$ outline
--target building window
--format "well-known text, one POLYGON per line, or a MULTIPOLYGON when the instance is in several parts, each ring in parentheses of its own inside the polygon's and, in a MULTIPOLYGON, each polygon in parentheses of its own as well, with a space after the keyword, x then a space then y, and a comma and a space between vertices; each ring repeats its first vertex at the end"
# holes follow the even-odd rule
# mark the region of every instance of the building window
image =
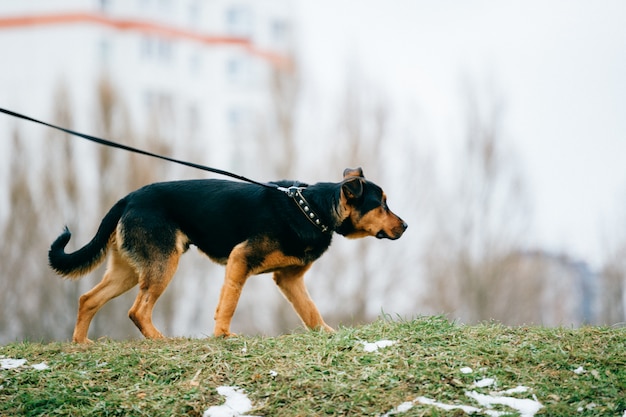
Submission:
POLYGON ((192 52, 189 57, 189 69, 190 73, 196 75, 201 73, 202 67, 202 56, 201 51, 197 50, 193 52, 192 52))
POLYGON ((151 59, 154 53, 153 50, 153 38, 149 36, 142 36, 140 43, 141 55, 143 58, 147 59, 151 59))
POLYGON ((242 109, 237 108, 230 108, 227 115, 228 120, 228 124, 231 130, 231 131, 235 132, 239 131, 242 127, 244 117, 242 109))
POLYGON ((283 19, 273 19, 270 24, 270 35, 273 43, 280 46, 284 46, 288 42, 289 38, 289 26, 287 22, 283 19))
POLYGON ((158 39, 157 46, 158 44, 158 59, 163 62, 168 62, 172 61, 173 55, 173 47, 172 42, 164 39, 158 39))
POLYGON ((234 85, 241 85, 250 82, 251 78, 251 62, 247 57, 243 56, 234 56, 226 61, 226 75, 228 82, 234 85))
POLYGON ((190 26, 194 28, 198 28, 200 27, 201 17, 201 7, 200 3, 196 0, 193 0, 189 5, 189 20, 190 26))
POLYGON ((227 9, 226 14, 226 21, 228 33, 235 36, 247 37, 251 36, 252 30, 252 16, 250 11, 247 7, 241 6, 235 6, 227 9))
POLYGON ((99 7, 101 11, 101 12, 105 13, 108 12, 111 6, 112 2, 111 0, 99 0, 99 7))
POLYGON ((227 77, 230 82, 237 82, 241 76, 242 70, 242 65, 240 60, 235 58, 227 60, 226 67, 227 77))
POLYGON ((160 0, 159 3, 160 8, 164 11, 171 11, 172 7, 172 4, 171 0, 160 0))
POLYGON ((103 66, 108 66, 111 61, 111 49, 112 49, 110 41, 107 39, 102 39, 99 44, 99 52, 100 64, 103 66))
POLYGON ((140 45, 140 54, 145 60, 166 63, 172 62, 174 53, 173 48, 173 43, 166 39, 148 35, 146 35, 141 38, 140 45))

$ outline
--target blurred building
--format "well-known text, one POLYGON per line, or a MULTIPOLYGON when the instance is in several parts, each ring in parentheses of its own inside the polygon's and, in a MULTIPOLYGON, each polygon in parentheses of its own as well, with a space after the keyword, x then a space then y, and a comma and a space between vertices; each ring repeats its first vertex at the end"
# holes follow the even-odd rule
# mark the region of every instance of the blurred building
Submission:
MULTIPOLYGON (((171 144, 175 155, 178 143, 193 153, 195 161, 236 169, 254 155, 253 127, 264 118, 269 106, 268 77, 271 71, 289 66, 288 53, 291 44, 293 16, 290 2, 285 0, 63 0, 52 2, 44 0, 0 2, 0 47, 4 61, 0 69, 0 106, 51 122, 54 108, 54 93, 60 84, 67 89, 72 110, 73 128, 90 133, 98 133, 94 125, 97 85, 101 79, 108 79, 123 100, 134 132, 143 135, 155 129, 171 144)), ((0 120, 0 132, 11 132, 12 121, 3 116, 0 120)), ((124 142, 126 138, 112 137, 116 141, 124 142)))
MULTIPOLYGON (((528 287, 538 288, 536 297, 526 297, 533 323, 549 326, 577 326, 599 323, 599 307, 600 275, 592 270, 586 262, 574 259, 564 255, 559 255, 540 250, 523 252, 519 254, 517 271, 521 273, 518 278, 526 283, 528 287), (530 284, 529 279, 535 282, 530 284)), ((523 294, 520 290, 518 294, 523 294)))

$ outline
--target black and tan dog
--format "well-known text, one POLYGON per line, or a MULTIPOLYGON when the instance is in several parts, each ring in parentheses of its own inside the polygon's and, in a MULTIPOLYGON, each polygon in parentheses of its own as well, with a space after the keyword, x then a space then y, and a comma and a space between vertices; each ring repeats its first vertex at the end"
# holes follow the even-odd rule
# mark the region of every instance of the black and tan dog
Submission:
POLYGON ((139 293, 128 315, 146 338, 163 338, 152 322, 152 309, 174 275, 180 257, 192 244, 215 261, 226 265, 226 272, 215 316, 215 335, 230 336, 230 324, 245 282, 250 275, 272 272, 274 280, 307 327, 332 330, 322 318, 306 289, 303 277, 313 262, 323 254, 330 245, 333 232, 352 238, 370 236, 392 239, 398 239, 407 227, 406 223, 388 209, 384 192, 380 187, 364 178, 362 169, 345 169, 343 182, 308 185, 284 181, 274 183, 279 190, 252 184, 220 180, 192 180, 150 184, 134 192, 117 202, 103 219, 94 238, 82 248, 70 254, 63 252, 72 235, 67 228, 53 243, 49 252, 49 264, 58 273, 70 278, 77 278, 92 270, 103 261, 108 250, 110 255, 106 272, 100 283, 80 297, 78 315, 73 337, 74 342, 88 342, 87 333, 92 318, 105 303, 139 284, 139 293))

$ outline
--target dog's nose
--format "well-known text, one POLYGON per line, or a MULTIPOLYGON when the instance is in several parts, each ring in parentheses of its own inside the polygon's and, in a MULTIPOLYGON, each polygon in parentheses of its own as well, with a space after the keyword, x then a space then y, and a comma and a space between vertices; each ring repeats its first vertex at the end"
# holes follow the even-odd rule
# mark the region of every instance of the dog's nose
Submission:
POLYGON ((404 231, 408 228, 408 224, 407 223, 403 221, 402 224, 403 231, 404 231))

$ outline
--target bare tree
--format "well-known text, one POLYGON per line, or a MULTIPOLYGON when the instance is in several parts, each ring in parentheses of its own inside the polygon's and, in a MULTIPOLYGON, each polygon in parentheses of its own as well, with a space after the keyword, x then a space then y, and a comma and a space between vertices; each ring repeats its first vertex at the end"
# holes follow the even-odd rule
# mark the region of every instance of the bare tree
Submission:
POLYGON ((471 322, 495 318, 506 321, 508 313, 500 311, 496 315, 494 299, 506 298, 511 313, 515 308, 523 308, 524 295, 512 292, 511 282, 505 278, 515 267, 515 257, 510 256, 521 247, 524 230, 528 223, 528 209, 522 177, 514 159, 511 147, 506 141, 502 129, 504 107, 500 98, 491 95, 485 105, 474 88, 469 85, 465 92, 466 102, 466 131, 461 154, 456 164, 459 168, 451 193, 443 202, 444 206, 439 208, 438 226, 424 259, 432 288, 430 301, 434 308, 442 308, 471 322), (523 301, 521 307, 511 304, 515 299, 523 301))
MULTIPOLYGON (((317 278, 315 292, 324 294, 324 304, 332 308, 325 320, 333 325, 362 323, 373 319, 380 312, 378 307, 392 287, 393 277, 402 280, 402 276, 394 270, 396 265, 381 261, 381 243, 368 238, 343 242, 341 237, 337 236, 331 252, 316 266, 316 271, 323 279, 317 278)), ((389 105, 380 88, 364 79, 363 75, 351 65, 347 74, 346 86, 339 107, 336 120, 338 129, 336 136, 330 139, 326 147, 328 151, 324 157, 333 171, 340 174, 345 167, 363 167, 366 178, 372 179, 381 184, 390 179, 389 170, 385 165, 384 150, 390 145, 388 136, 389 105)))
POLYGON ((604 238, 604 258, 600 273, 600 295, 598 303, 599 311, 599 319, 600 323, 610 325, 618 323, 622 324, 626 323, 626 234, 625 230, 626 220, 626 216, 623 216, 618 223, 621 226, 614 228, 610 235, 607 233, 604 238))
MULTIPOLYGON (((167 179, 171 167, 148 157, 101 146, 95 148, 96 154, 95 174, 99 180, 92 195, 98 202, 97 215, 90 220, 94 230, 103 216, 115 202, 133 190, 150 183, 167 179)), ((96 106, 95 119, 97 123, 97 134, 132 147, 145 147, 155 153, 168 155, 171 151, 171 147, 162 136, 159 120, 170 120, 172 115, 152 114, 150 119, 155 121, 144 140, 132 130, 129 111, 119 91, 108 76, 102 74, 96 87, 96 106)), ((101 312, 95 316, 92 326, 93 332, 116 338, 123 338, 139 333, 125 314, 120 314, 119 305, 130 308, 136 295, 136 291, 129 291, 118 299, 104 306, 101 312)), ((159 300, 159 308, 155 310, 155 319, 161 322, 166 331, 170 331, 175 315, 176 291, 172 288, 159 300)), ((104 264, 89 276, 91 277, 81 287, 88 289, 104 275, 104 264)), ((158 107, 153 112, 173 111, 172 109, 158 107)))
POLYGON ((274 174, 279 178, 288 178, 294 174, 293 169, 296 164, 297 153, 296 148, 295 128, 297 121, 297 111, 301 88, 300 74, 297 60, 294 54, 290 54, 291 65, 283 67, 275 67, 271 70, 269 83, 271 100, 272 105, 271 110, 273 122, 272 140, 264 145, 271 145, 272 150, 268 156, 273 158, 274 174))
MULTIPOLYGON (((51 230, 60 231, 56 214, 68 198, 74 198, 79 194, 76 179, 71 168, 72 163, 73 147, 66 139, 63 134, 48 132, 49 144, 37 143, 34 152, 26 145, 27 141, 16 130, 13 135, 10 157, 10 174, 8 181, 10 192, 10 219, 4 226, 3 236, 8 244, 0 248, 2 276, 9 278, 4 283, 1 306, 3 327, 8 333, 0 335, 5 340, 27 338, 27 339, 46 340, 62 337, 71 326, 64 326, 72 309, 68 301, 69 287, 55 280, 47 265, 47 252, 51 230), (42 146, 47 150, 44 158, 37 162, 42 146)), ((66 89, 61 82, 54 95, 54 122, 66 126, 72 125, 69 97, 66 89)))
MULTIPOLYGON (((289 53, 289 65, 272 67, 267 78, 268 106, 257 118, 255 142, 256 146, 255 160, 265 161, 263 165, 258 167, 264 170, 263 174, 275 179, 288 179, 301 174, 297 169, 299 156, 297 151, 296 134, 297 114, 300 95, 300 70, 296 56, 289 53)), ((299 326, 300 322, 289 303, 274 286, 270 274, 262 276, 250 278, 243 293, 235 318, 237 326, 249 333, 264 333, 277 334, 287 332, 299 326), (258 302, 259 298, 263 298, 263 303, 258 302), (260 321, 259 317, 267 317, 260 321)))
POLYGON ((626 244, 609 255, 601 271, 602 285, 601 289, 602 293, 600 299, 599 305, 600 309, 600 322, 609 325, 626 322, 626 244))
POLYGON ((3 226, 3 237, 6 244, 0 246, 0 271, 4 279, 0 281, 2 288, 0 295, 2 299, 0 303, 0 322, 3 332, 0 336, 4 342, 25 337, 24 333, 26 328, 39 328, 36 318, 28 314, 38 303, 39 295, 33 279, 39 275, 40 269, 36 260, 28 260, 35 254, 33 248, 39 246, 39 236, 33 219, 37 217, 36 204, 29 181, 29 173, 23 161, 28 159, 28 153, 24 148, 21 136, 17 130, 13 134, 13 138, 9 154, 11 158, 10 179, 9 177, 10 215, 8 220, 3 226), (31 291, 34 285, 35 291, 31 291))
MULTIPOLYGON (((324 156, 324 177, 329 169, 339 175, 346 166, 364 166, 367 176, 381 180, 384 172, 383 163, 378 157, 384 145, 388 119, 388 106, 378 89, 364 85, 363 79, 350 75, 348 80, 344 98, 340 104, 337 121, 338 127, 337 135, 325 142, 320 138, 319 147, 327 150, 324 156)), ((322 266, 316 266, 310 274, 315 281, 312 291, 324 293, 324 303, 333 306, 332 313, 326 319, 336 323, 352 323, 370 320, 371 295, 381 290, 376 259, 370 249, 372 244, 368 239, 350 242, 343 247, 333 244, 333 255, 325 255, 322 266), (348 265, 345 261, 347 257, 361 260, 348 265)), ((296 59, 292 59, 293 64, 288 68, 277 68, 272 72, 269 82, 272 106, 270 116, 264 119, 265 123, 259 138, 261 159, 269 161, 275 176, 284 178, 302 174, 300 161, 305 157, 298 154, 296 132, 298 105, 300 94, 299 70, 296 59)), ((264 305, 270 304, 274 306, 269 319, 271 326, 256 327, 255 320, 245 320, 247 328, 251 331, 278 333, 289 331, 300 324, 291 307, 274 289, 268 289, 268 284, 251 278, 243 294, 237 316, 259 316, 264 305), (262 306, 253 301, 263 293, 264 302, 262 306)))

